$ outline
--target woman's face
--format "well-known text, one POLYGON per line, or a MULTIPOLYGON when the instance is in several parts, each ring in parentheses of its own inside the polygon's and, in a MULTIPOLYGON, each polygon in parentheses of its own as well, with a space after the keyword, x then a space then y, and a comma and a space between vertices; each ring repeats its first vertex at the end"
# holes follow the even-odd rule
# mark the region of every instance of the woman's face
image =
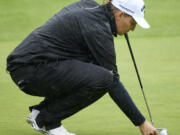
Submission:
POLYGON ((117 11, 116 13, 115 11, 115 17, 117 32, 118 35, 122 35, 130 31, 131 29, 133 32, 136 26, 136 23, 134 19, 130 16, 121 11, 117 11))

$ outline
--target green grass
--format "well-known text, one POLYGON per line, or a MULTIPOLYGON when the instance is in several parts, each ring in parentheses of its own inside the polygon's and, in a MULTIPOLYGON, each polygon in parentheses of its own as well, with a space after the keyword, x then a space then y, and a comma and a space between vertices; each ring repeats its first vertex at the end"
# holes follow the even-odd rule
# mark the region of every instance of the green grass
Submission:
MULTIPOLYGON (((179 47, 180 39, 180 16, 179 12, 180 2, 177 0, 170 1, 166 0, 154 0, 148 1, 146 0, 147 5, 146 14, 147 19, 151 25, 151 29, 145 30, 138 27, 136 31, 130 34, 132 46, 144 87, 152 112, 156 127, 164 127, 168 129, 169 135, 178 135, 180 122, 180 69, 180 45, 179 47)), ((51 1, 49 0, 30 0, 32 1, 24 0, 17 1, 13 0, 1 0, 0 3, 0 66, 0 117, 0 135, 32 135, 39 134, 32 130, 25 122, 25 118, 28 114, 28 106, 35 104, 42 100, 41 98, 32 97, 24 94, 17 88, 5 70, 6 64, 6 58, 11 51, 35 28, 43 24, 57 11, 75 0, 62 1, 56 0, 51 1)), ((63 124, 69 129, 79 135, 139 135, 140 133, 125 116, 107 95, 106 95, 96 103, 64 121, 63 124)), ((144 115, 148 118, 147 112, 137 79, 131 58, 125 41, 123 37, 120 37, 115 39, 118 66, 120 77, 122 81, 137 105, 144 115)))

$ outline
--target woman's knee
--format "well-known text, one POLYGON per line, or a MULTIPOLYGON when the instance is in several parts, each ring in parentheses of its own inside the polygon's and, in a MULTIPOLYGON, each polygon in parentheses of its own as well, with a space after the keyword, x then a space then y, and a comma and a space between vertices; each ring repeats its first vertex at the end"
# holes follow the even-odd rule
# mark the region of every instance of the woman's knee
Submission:
POLYGON ((93 88, 97 88, 102 89, 105 88, 103 89, 107 88, 110 88, 112 86, 113 82, 113 73, 112 72, 107 70, 102 70, 104 71, 99 72, 96 74, 95 75, 92 81, 91 86, 93 88))

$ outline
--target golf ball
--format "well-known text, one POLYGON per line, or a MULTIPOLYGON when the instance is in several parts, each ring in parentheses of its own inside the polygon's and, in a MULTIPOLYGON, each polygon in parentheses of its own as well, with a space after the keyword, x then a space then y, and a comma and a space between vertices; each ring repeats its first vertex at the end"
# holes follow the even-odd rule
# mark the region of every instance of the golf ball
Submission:
POLYGON ((167 130, 162 130, 160 133, 160 135, 167 135, 167 130))

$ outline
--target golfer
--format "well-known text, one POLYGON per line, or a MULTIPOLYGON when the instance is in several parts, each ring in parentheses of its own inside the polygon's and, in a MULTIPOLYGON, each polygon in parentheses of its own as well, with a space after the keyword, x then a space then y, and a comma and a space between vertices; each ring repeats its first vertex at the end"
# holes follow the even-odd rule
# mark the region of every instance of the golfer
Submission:
POLYGON ((61 121, 73 115, 96 101, 105 94, 108 93, 113 100, 132 122, 135 126, 139 126, 140 130, 143 135, 156 135, 158 134, 155 128, 150 124, 145 119, 133 102, 127 91, 124 87, 119 78, 116 62, 116 57, 113 38, 126 33, 134 30, 137 24, 144 28, 149 28, 149 25, 144 18, 144 12, 145 8, 143 0, 114 0, 102 5, 98 5, 94 0, 81 0, 66 7, 56 14, 42 26, 36 29, 25 38, 14 50, 7 58, 7 67, 12 79, 23 92, 30 95, 44 97, 44 99, 40 104, 32 106, 29 108, 31 112, 26 121, 31 124, 34 129, 47 135, 76 135, 73 133, 69 133, 63 126, 61 121))

